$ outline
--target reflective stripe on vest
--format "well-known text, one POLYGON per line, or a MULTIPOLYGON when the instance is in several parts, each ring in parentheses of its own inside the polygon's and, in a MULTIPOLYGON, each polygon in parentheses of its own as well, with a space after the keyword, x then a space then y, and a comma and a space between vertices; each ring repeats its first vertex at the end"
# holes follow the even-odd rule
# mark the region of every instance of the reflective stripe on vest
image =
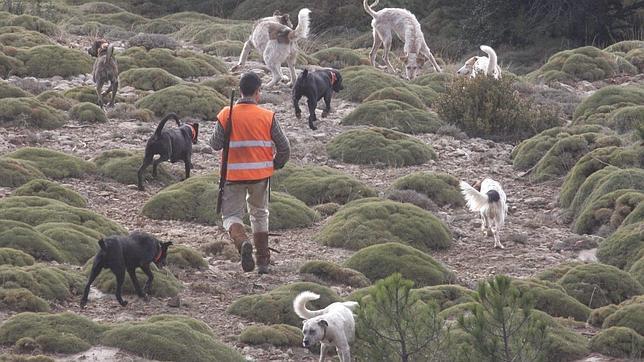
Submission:
POLYGON ((256 147, 265 147, 272 148, 274 143, 273 143, 272 139, 271 141, 251 140, 247 140, 243 141, 231 141, 229 145, 230 148, 235 148, 256 147))
POLYGON ((274 162, 270 161, 268 162, 264 162, 242 163, 229 163, 228 165, 228 169, 231 170, 252 170, 256 169, 273 168, 273 163, 274 162))

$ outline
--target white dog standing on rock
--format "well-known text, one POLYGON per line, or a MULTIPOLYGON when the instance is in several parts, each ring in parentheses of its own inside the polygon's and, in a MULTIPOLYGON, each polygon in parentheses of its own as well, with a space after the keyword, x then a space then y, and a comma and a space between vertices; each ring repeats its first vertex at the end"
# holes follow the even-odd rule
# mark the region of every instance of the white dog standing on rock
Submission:
POLYGON ((300 318, 304 319, 302 333, 303 331, 303 346, 308 348, 321 341, 320 362, 324 361, 329 347, 335 346, 341 362, 351 362, 351 357, 349 344, 355 339, 355 325, 354 316, 352 310, 358 306, 358 302, 339 302, 333 303, 321 310, 314 311, 306 309, 306 302, 319 299, 321 295, 308 291, 304 291, 296 296, 293 303, 293 307, 295 312, 300 318))
POLYGON ((475 183, 474 187, 463 181, 460 182, 460 187, 470 210, 476 212, 480 212, 482 223, 481 228, 486 236, 489 228, 494 236, 494 247, 504 248, 500 241, 499 232, 504 223, 508 208, 506 201, 506 195, 499 182, 486 178, 480 184, 480 191, 478 190, 479 182, 475 183))
POLYGON ((490 47, 482 44, 479 48, 488 55, 488 57, 482 56, 476 56, 469 58, 461 68, 457 72, 457 74, 466 76, 468 75, 472 78, 474 78, 481 74, 490 75, 495 79, 501 79, 501 68, 499 67, 496 52, 490 47))

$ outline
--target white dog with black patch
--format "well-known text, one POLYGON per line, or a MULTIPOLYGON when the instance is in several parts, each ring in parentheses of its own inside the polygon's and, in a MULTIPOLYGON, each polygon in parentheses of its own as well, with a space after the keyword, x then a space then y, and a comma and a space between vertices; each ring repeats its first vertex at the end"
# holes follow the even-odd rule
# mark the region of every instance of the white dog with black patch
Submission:
POLYGON ((321 342, 321 348, 319 361, 321 362, 325 360, 329 347, 335 346, 341 362, 351 362, 350 348, 349 344, 355 339, 355 322, 353 313, 353 309, 357 307, 358 303, 353 301, 345 302, 337 302, 333 303, 321 310, 313 311, 306 308, 306 303, 310 301, 319 299, 320 295, 309 291, 305 291, 296 296, 293 303, 293 307, 295 312, 300 318, 304 319, 302 333, 303 331, 303 346, 307 348, 321 342))
POLYGON ((500 229, 503 225, 507 214, 508 209, 506 201, 506 195, 499 182, 486 177, 482 182, 478 182, 472 187, 467 182, 461 181, 460 188, 470 210, 475 212, 479 212, 481 216, 482 222, 481 228, 487 237, 489 227, 494 237, 494 247, 504 248, 500 241, 500 229), (480 184, 480 192, 478 189, 480 184))

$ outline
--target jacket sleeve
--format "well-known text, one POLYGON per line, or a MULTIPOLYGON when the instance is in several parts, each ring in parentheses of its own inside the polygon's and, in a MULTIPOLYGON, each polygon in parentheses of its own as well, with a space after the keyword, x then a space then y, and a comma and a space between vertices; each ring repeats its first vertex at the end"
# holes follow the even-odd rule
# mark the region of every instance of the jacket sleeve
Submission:
POLYGON ((276 148, 276 154, 273 161, 275 169, 279 169, 283 168, 289 159, 290 155, 290 144, 287 137, 286 137, 281 128, 277 119, 273 118, 273 121, 271 129, 271 136, 276 148))
POLYGON ((217 119, 215 123, 215 128, 214 132, 209 141, 210 146, 216 151, 223 149, 225 141, 225 131, 218 119, 217 119))

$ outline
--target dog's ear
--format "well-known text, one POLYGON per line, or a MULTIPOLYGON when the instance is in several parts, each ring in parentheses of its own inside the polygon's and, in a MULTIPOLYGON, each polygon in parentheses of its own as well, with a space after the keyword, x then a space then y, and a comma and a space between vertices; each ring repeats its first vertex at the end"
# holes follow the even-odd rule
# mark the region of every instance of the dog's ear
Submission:
POLYGON ((289 24, 290 20, 290 15, 288 13, 281 15, 281 20, 282 24, 287 25, 289 24))
POLYGON ((273 16, 278 16, 282 15, 280 10, 275 10, 273 14, 273 16))
POLYGON ((328 322, 325 320, 320 320, 318 323, 319 326, 323 328, 327 328, 328 326, 328 322))

